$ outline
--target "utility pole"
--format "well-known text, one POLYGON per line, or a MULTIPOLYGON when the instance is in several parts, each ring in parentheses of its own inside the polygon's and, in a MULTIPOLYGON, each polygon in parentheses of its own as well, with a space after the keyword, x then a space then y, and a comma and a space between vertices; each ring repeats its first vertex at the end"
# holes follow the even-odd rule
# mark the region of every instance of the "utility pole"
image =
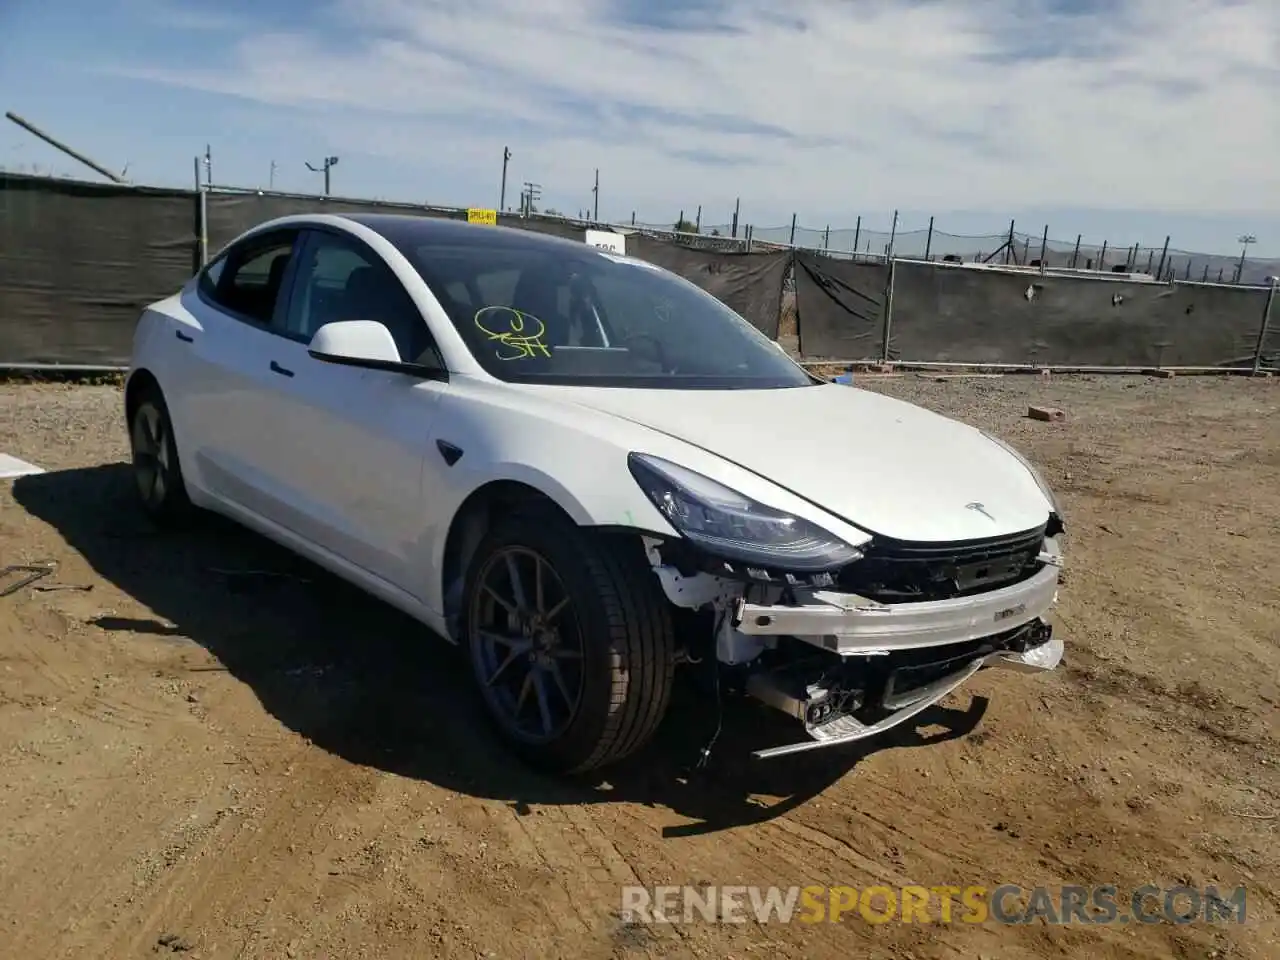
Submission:
POLYGON ((1238 284, 1242 282, 1243 271, 1247 253, 1247 249, 1250 244, 1258 242, 1256 236, 1251 234, 1246 234, 1238 237, 1238 242, 1242 243, 1242 251, 1236 273, 1235 282, 1238 284))
POLYGON ((503 153, 502 176, 501 182, 500 201, 498 209, 500 213, 505 210, 505 196, 508 167, 508 163, 512 156, 511 152, 507 146, 504 146, 503 153))
POLYGON ((330 196, 330 171, 333 166, 337 165, 339 161, 339 157, 335 156, 329 156, 324 159, 322 167, 313 166, 309 161, 305 163, 306 167, 313 172, 322 172, 324 177, 324 196, 330 196))
POLYGON ((534 202, 541 197, 541 185, 527 181, 523 183, 522 202, 522 215, 527 217, 534 212, 534 202))
POLYGON ((599 223, 599 168, 595 169, 595 179, 594 186, 592 191, 594 200, 593 203, 593 222, 599 223))
POLYGON ((273 190, 274 186, 274 178, 277 165, 273 159, 270 163, 269 190, 273 190))

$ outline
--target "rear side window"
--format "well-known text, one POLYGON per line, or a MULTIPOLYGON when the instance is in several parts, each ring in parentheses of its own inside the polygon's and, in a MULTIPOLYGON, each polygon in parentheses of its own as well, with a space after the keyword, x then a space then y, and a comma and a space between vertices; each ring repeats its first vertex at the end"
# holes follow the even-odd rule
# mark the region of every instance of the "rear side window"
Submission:
POLYGON ((202 276, 200 286, 202 294, 216 305, 243 318, 265 326, 272 322, 284 277, 293 249, 296 232, 251 238, 243 244, 228 251, 210 265, 202 276))

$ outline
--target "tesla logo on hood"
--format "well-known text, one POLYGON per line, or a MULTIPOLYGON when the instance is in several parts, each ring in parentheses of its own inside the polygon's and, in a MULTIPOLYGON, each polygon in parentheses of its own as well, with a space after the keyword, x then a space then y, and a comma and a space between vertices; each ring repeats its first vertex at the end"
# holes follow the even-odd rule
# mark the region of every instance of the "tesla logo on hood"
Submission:
POLYGON ((965 505, 966 509, 972 510, 981 514, 994 522, 995 522, 995 518, 986 510, 985 505, 979 502, 970 502, 965 505))

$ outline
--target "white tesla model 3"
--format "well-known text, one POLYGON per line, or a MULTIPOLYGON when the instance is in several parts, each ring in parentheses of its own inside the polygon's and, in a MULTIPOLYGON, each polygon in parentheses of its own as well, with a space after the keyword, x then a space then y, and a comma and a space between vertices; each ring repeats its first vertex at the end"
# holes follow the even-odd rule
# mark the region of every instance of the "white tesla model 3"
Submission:
POLYGON ((264 222, 227 245, 183 290, 146 308, 138 324, 124 402, 143 508, 158 522, 175 523, 196 507, 218 512, 311 559, 468 649, 479 694, 503 739, 529 761, 559 771, 585 770, 618 760, 643 745, 663 718, 676 669, 713 670, 719 696, 735 690, 794 716, 801 736, 758 757, 825 747, 875 735, 918 714, 984 667, 1051 671, 1063 652, 1046 618, 1057 597, 1062 523, 1052 492, 1029 461, 994 437, 916 406, 810 376, 740 316, 689 282, 653 265, 583 244, 529 232, 422 217, 312 215, 264 222))

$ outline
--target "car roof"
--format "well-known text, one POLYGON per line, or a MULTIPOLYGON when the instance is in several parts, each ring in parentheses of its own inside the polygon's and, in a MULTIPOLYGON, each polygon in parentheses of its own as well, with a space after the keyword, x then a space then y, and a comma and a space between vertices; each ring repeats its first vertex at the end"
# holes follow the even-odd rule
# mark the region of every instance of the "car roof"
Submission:
POLYGON ((431 244, 443 244, 456 247, 499 248, 510 250, 542 251, 548 253, 581 253, 585 243, 533 230, 471 223, 448 218, 423 215, 370 213, 343 213, 342 218, 374 230, 398 247, 431 244))

